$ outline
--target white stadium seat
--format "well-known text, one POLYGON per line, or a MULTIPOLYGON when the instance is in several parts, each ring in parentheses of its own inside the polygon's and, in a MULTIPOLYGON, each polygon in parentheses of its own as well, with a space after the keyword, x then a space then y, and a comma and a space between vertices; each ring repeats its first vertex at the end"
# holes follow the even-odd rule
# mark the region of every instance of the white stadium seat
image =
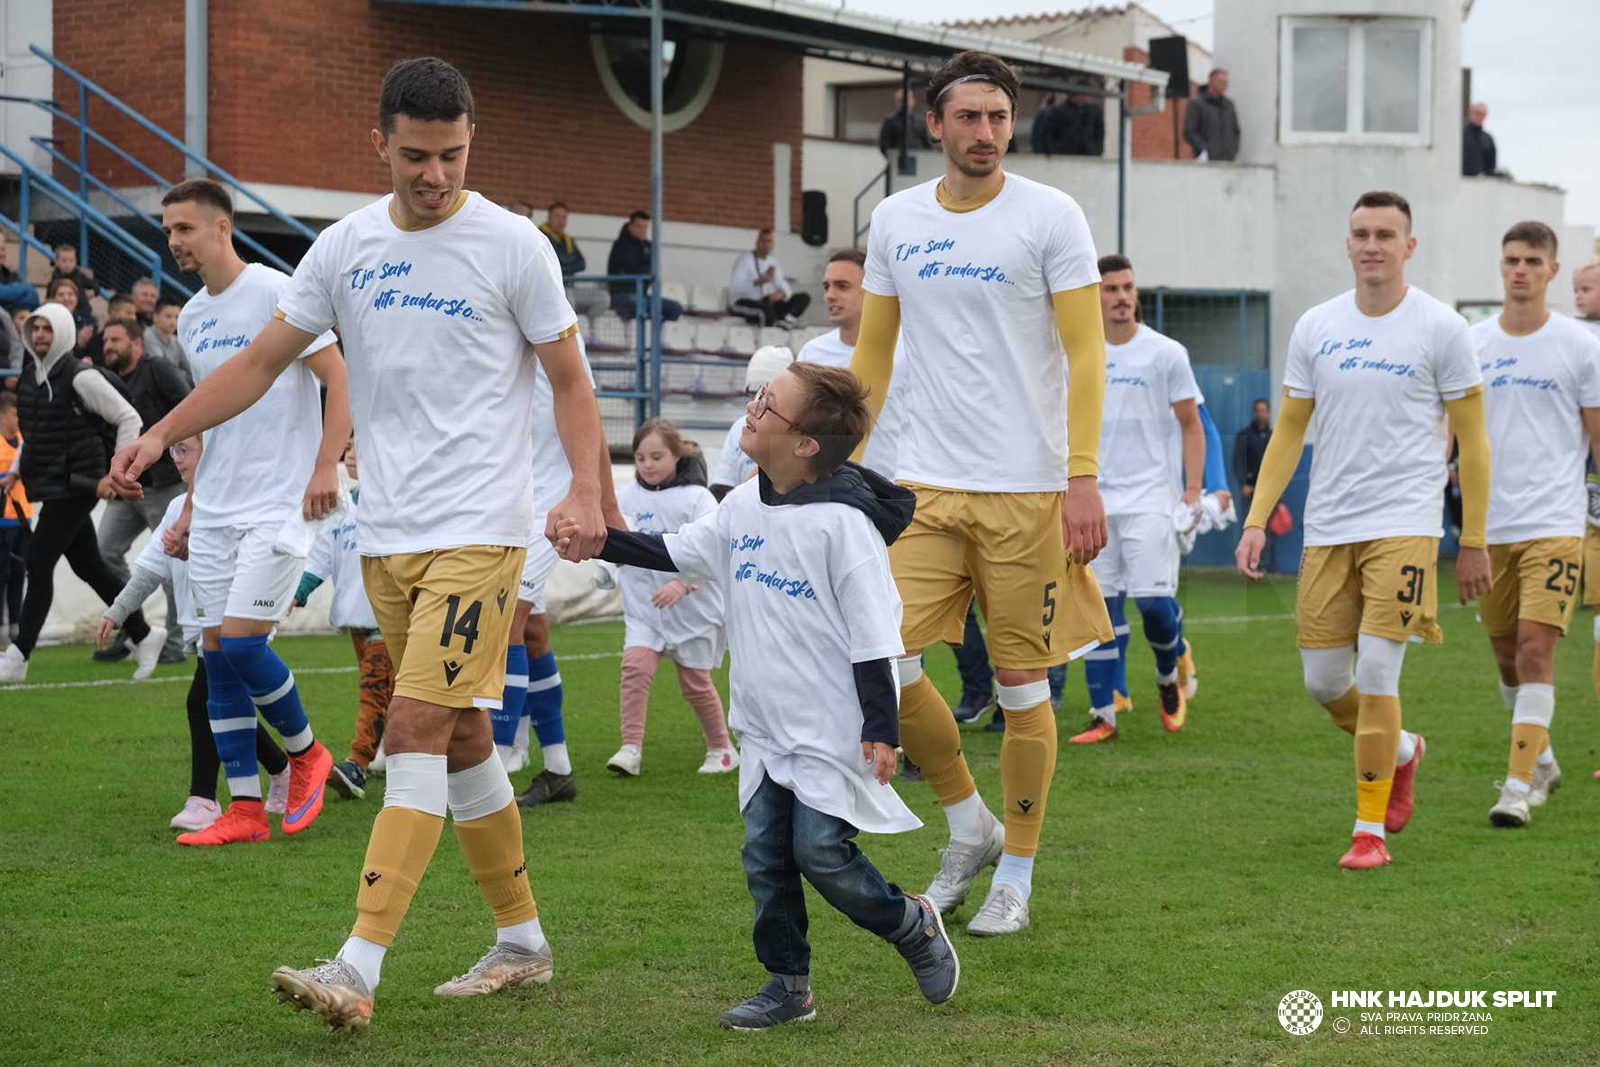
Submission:
POLYGON ((714 354, 722 351, 725 343, 728 327, 719 321, 702 320, 695 324, 695 349, 701 352, 714 354))
POLYGON ((663 349, 667 352, 675 354, 688 353, 696 350, 696 340, 697 328, 695 323, 683 320, 663 323, 662 338, 663 349))
POLYGON ((746 325, 728 327, 727 336, 722 348, 724 353, 747 357, 753 354, 758 347, 758 334, 756 328, 746 325))
POLYGON ((703 285, 696 285, 692 287, 689 303, 690 310, 697 314, 722 316, 727 311, 726 288, 721 286, 703 285))
POLYGON ((662 287, 662 298, 676 301, 682 305, 687 306, 689 302, 690 287, 686 284, 669 282, 663 282, 662 287))
POLYGON ((798 351, 798 342, 794 341, 791 332, 781 327, 772 326, 760 328, 757 332, 757 347, 775 346, 792 347, 792 351, 798 351))

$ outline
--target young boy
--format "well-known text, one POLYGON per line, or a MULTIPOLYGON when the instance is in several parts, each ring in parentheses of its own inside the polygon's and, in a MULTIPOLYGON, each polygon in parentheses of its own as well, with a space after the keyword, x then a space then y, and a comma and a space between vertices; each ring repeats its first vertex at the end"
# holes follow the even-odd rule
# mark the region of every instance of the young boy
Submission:
MULTIPOLYGON (((20 625, 25 575, 24 562, 31 533, 32 506, 27 498, 24 485, 20 481, 8 491, 0 490, 0 614, 4 615, 5 626, 0 628, 0 643, 8 643, 16 638, 20 625)), ((22 443, 15 394, 0 391, 0 471, 8 471, 15 462, 22 443)))
MULTIPOLYGON (((381 740, 385 715, 394 689, 394 669, 363 583, 356 533, 359 486, 352 486, 348 500, 326 523, 312 545, 294 600, 295 608, 303 608, 311 593, 329 578, 335 587, 329 619, 335 627, 350 632, 359 669, 358 714, 348 757, 333 766, 328 783, 346 799, 364 798, 367 774, 381 740)), ((351 481, 359 480, 356 447, 353 435, 342 459, 351 481)))
MULTIPOLYGON (((890 941, 907 960, 926 999, 938 1005, 955 994, 960 966, 937 909, 923 896, 906 894, 883 877, 852 841, 859 831, 893 834, 921 826, 888 783, 896 769, 897 691, 892 664, 901 655, 900 600, 890 573, 886 547, 908 526, 914 506, 913 494, 846 460, 869 425, 864 389, 849 370, 798 362, 774 378, 749 405, 739 445, 759 466, 759 475, 733 488, 715 511, 663 537, 608 528, 600 559, 721 582, 727 596, 732 725, 743 743, 739 796, 745 822, 744 867, 755 906, 754 949, 772 978, 758 994, 721 1014, 723 1027, 750 1031, 815 1018, 802 876, 854 923, 890 941)), ((568 519, 554 530, 558 552, 574 559, 576 523, 568 519)))

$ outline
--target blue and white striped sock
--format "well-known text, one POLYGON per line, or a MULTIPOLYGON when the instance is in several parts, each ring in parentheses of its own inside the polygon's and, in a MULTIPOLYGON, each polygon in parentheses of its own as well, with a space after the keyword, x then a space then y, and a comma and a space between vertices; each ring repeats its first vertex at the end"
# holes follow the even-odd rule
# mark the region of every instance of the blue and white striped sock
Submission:
POLYGON ((548 652, 543 656, 529 662, 527 706, 533 729, 543 751, 545 769, 555 774, 572 774, 562 715, 564 692, 555 653, 548 652))
POLYGON ((230 796, 235 799, 260 800, 262 796, 256 753, 256 710, 245 685, 220 651, 203 651, 206 673, 208 695, 207 708, 209 721, 219 758, 223 764, 230 796))
POLYGON ((518 723, 522 716, 529 683, 528 655, 524 643, 513 641, 508 648, 504 691, 501 708, 490 712, 495 745, 500 748, 510 748, 515 746, 518 723))
POLYGON ((266 634, 244 637, 225 637, 221 639, 222 653, 247 690, 261 716, 279 733, 289 754, 300 755, 312 745, 314 737, 301 701, 293 674, 277 654, 269 647, 266 634))

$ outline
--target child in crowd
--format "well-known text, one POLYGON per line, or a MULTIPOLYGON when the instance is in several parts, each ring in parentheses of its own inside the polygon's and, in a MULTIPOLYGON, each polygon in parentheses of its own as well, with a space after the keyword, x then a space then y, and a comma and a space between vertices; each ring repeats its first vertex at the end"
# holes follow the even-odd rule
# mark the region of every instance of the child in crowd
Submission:
MULTIPOLYGON (((921 826, 888 783, 896 768, 899 699, 893 662, 901 655, 901 601, 891 574, 886 547, 910 524, 915 495, 863 467, 845 462, 870 424, 865 389, 849 370, 801 362, 779 374, 750 402, 739 446, 759 464, 760 475, 733 488, 717 509, 666 535, 608 529, 599 557, 612 563, 670 571, 721 584, 727 602, 733 721, 743 744, 739 799, 745 822, 744 868, 755 905, 754 949, 772 978, 758 994, 721 1014, 723 1027, 750 1031, 815 1017, 802 875, 851 921, 892 943, 909 964, 924 996, 936 1005, 954 996, 960 966, 937 909, 923 896, 907 894, 886 880, 853 843, 858 830, 890 834, 921 826)), ((566 519, 556 530, 557 550, 568 559, 579 557, 576 520, 566 519)))
MULTIPOLYGON (((338 511, 328 518, 313 543, 294 600, 295 608, 302 608, 313 591, 330 578, 335 589, 329 618, 333 625, 350 633, 359 670, 358 708, 355 729, 347 758, 333 766, 329 782, 345 799, 363 798, 369 769, 381 742, 384 720, 394 687, 395 672, 364 586, 355 530, 360 487, 355 483, 338 511)), ((353 434, 344 455, 344 467, 352 482, 359 483, 356 446, 353 434)))
MULTIPOLYGON (((187 560, 167 555, 165 537, 181 514, 186 498, 181 496, 173 500, 132 568, 129 580, 103 616, 98 633, 98 645, 104 648, 129 615, 166 582, 171 584, 186 648, 199 645, 201 629, 189 588, 187 560)), ((170 821, 170 827, 191 832, 178 837, 179 843, 192 844, 184 839, 209 828, 223 813, 216 799, 220 763, 208 707, 208 688, 205 658, 199 655, 187 700, 191 755, 191 791, 182 810, 170 821)), ((256 758, 271 778, 264 810, 281 815, 286 809, 290 777, 286 755, 259 721, 256 725, 256 758)), ((193 437, 174 444, 169 451, 185 484, 190 484, 201 453, 201 438, 193 437)), ((135 670, 135 679, 148 675, 153 668, 135 670)))
MULTIPOLYGON (((640 771, 650 689, 662 657, 674 660, 681 692, 700 720, 708 749, 699 774, 725 773, 738 767, 739 756, 729 737, 722 701, 710 673, 722 664, 725 649, 723 593, 719 587, 690 584, 652 570, 624 566, 615 577, 623 592, 625 631, 621 678, 621 746, 606 767, 623 776, 636 776, 640 771)), ((634 532, 658 535, 670 533, 714 511, 718 505, 706 485, 706 467, 697 446, 685 442, 672 422, 658 418, 645 421, 634 434, 635 481, 617 491, 618 504, 634 532)), ((613 579, 610 571, 602 569, 599 581, 603 586, 613 579)))
MULTIPOLYGON (((25 580, 25 561, 30 537, 33 508, 26 495, 26 486, 19 481, 9 490, 0 490, 0 614, 4 615, 6 625, 0 632, 0 643, 14 642, 19 632, 25 580)), ((16 461, 22 443, 15 394, 0 391, 0 471, 9 471, 16 461)))

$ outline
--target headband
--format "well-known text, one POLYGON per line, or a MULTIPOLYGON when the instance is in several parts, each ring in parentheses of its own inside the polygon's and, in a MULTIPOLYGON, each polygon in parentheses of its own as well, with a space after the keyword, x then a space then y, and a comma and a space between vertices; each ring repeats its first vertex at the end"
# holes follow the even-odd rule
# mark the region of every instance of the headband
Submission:
POLYGON ((976 73, 954 79, 941 89, 935 100, 936 105, 953 87, 967 82, 978 81, 983 81, 1001 88, 1015 105, 1015 98, 1007 87, 988 74, 976 73))

